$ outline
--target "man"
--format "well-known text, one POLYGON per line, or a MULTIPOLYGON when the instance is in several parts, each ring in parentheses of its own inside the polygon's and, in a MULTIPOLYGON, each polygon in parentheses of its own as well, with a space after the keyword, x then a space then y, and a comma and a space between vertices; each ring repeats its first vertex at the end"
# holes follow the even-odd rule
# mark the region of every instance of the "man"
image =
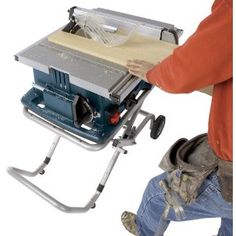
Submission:
POLYGON ((163 90, 172 93, 188 93, 193 91, 202 89, 210 85, 214 85, 209 121, 209 127, 207 136, 202 135, 190 141, 184 140, 179 140, 183 143, 177 142, 178 148, 174 145, 162 162, 162 168, 167 171, 159 176, 153 178, 149 183, 144 193, 137 215, 126 211, 122 215, 122 221, 127 230, 136 235, 144 236, 163 235, 171 220, 189 220, 213 217, 221 217, 221 226, 217 235, 228 236, 232 235, 232 0, 215 0, 212 8, 212 12, 207 18, 202 21, 194 34, 181 46, 174 50, 173 54, 161 62, 157 65, 153 65, 147 62, 138 60, 132 60, 128 61, 127 67, 130 73, 137 76, 150 83, 157 86, 163 90), (184 177, 196 184, 194 189, 191 193, 186 190, 188 187, 181 176, 181 182, 176 181, 177 177, 177 173, 183 174, 180 169, 172 164, 171 168, 165 165, 169 160, 169 165, 173 154, 173 147, 176 149, 174 154, 180 162, 186 157, 186 152, 183 148, 188 148, 189 143, 196 146, 196 142, 202 143, 192 150, 188 157, 192 162, 193 168, 198 169, 194 163, 200 160, 199 166, 206 166, 205 170, 201 169, 199 173, 195 171, 194 177, 187 173, 184 177), (184 217, 179 217, 178 213, 184 213, 184 217), (201 178, 201 173, 204 173, 204 178, 201 178))

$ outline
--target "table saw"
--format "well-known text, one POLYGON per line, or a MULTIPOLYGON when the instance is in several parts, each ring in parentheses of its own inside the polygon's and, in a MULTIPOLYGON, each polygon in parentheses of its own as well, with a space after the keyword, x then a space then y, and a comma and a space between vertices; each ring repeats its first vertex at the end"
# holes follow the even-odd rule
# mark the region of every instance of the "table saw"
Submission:
POLYGON ((142 104, 152 89, 151 85, 128 73, 125 64, 128 59, 139 59, 157 63, 170 55, 178 43, 183 30, 177 29, 174 25, 99 8, 90 10, 73 6, 69 11, 69 22, 59 29, 15 55, 16 60, 33 68, 34 80, 32 87, 22 98, 23 110, 26 117, 54 132, 56 136, 43 163, 33 172, 12 167, 8 169, 9 174, 57 208, 65 212, 85 212, 94 207, 97 200, 101 193, 120 154, 126 154, 125 146, 136 145, 135 139, 150 121, 150 135, 154 140, 160 135, 165 123, 165 117, 161 115, 157 117, 141 109, 142 104), (24 176, 33 177, 39 174, 44 174, 46 166, 48 165, 61 137, 66 139, 90 151, 99 151, 111 143, 115 151, 94 194, 84 207, 70 207, 60 202, 28 180, 24 176), (102 30, 111 34, 130 32, 129 36, 123 44, 109 47, 84 34, 79 21, 81 15, 90 13, 102 20, 102 30), (136 127, 135 122, 138 115, 143 118, 140 124, 136 127), (123 129, 123 133, 120 137, 116 137, 118 132, 123 129))

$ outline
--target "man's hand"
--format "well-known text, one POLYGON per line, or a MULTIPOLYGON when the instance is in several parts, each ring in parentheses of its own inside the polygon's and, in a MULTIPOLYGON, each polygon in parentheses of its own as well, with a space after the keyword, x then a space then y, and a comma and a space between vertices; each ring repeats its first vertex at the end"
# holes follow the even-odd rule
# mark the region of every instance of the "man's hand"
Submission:
POLYGON ((130 73, 142 79, 147 82, 148 82, 146 75, 148 71, 152 69, 155 65, 146 61, 140 60, 128 60, 127 63, 127 68, 129 72, 130 73))

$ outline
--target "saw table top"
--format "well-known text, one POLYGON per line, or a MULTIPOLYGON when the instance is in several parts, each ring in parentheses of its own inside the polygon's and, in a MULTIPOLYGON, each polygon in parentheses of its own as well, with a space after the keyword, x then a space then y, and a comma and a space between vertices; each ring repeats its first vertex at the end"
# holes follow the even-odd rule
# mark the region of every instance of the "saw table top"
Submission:
POLYGON ((139 35, 134 35, 124 44, 120 46, 114 47, 107 47, 101 44, 90 39, 86 38, 59 30, 48 36, 49 41, 69 48, 75 50, 97 57, 119 64, 125 66, 128 59, 138 59, 148 61, 154 64, 156 64, 164 59, 171 54, 173 50, 177 47, 177 45, 151 38, 144 37, 139 35))
MULTIPOLYGON (((121 46, 110 48, 104 46, 92 40, 58 30, 47 37, 35 43, 16 55, 17 60, 34 68, 45 73, 49 73, 50 68, 55 68, 67 73, 70 75, 70 82, 75 85, 91 91, 107 98, 110 98, 110 94, 113 88, 128 74, 125 66, 128 59, 139 59, 149 61, 155 64, 162 60, 172 53, 172 52, 177 45, 172 44, 150 38, 145 38, 137 35, 121 46)), ((208 87, 206 91, 203 92, 210 94, 208 87)), ((135 80, 134 87, 138 81, 135 80)))

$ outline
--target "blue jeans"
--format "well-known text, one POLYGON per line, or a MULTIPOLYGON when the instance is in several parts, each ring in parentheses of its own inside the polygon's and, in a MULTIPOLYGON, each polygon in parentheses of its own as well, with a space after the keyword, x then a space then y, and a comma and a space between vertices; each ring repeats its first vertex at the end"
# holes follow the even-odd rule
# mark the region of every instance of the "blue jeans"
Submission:
MULTIPOLYGON (((183 220, 188 220, 221 217, 221 226, 218 233, 218 236, 232 236, 232 203, 228 203, 222 198, 216 173, 215 172, 210 174, 199 189, 199 194, 197 198, 194 202, 189 205, 185 205, 183 206, 185 213, 186 218, 183 220)), ((164 220, 162 217, 163 211, 166 205, 165 202, 165 195, 163 190, 159 185, 159 181, 166 178, 166 173, 164 173, 151 179, 144 193, 142 201, 138 210, 137 215, 136 222, 138 231, 140 236, 159 236, 163 235, 168 226, 171 221, 177 221, 174 211, 171 207, 167 219, 164 220)))

